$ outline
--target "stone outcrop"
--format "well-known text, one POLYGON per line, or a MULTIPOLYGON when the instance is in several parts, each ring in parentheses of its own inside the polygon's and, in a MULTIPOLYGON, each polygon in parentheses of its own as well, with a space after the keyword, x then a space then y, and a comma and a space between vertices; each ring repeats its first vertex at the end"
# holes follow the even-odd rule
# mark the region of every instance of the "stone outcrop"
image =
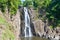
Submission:
MULTIPOLYGON (((15 16, 14 14, 11 19, 10 16, 10 12, 9 14, 7 8, 5 13, 4 15, 1 11, 0 14, 1 15, 5 18, 7 22, 11 24, 11 25, 14 27, 10 29, 14 29, 13 28, 15 29, 13 31, 15 32, 13 32, 15 36, 15 40, 20 40, 20 36, 19 38, 20 32, 20 21, 21 23, 20 16, 20 12, 18 8, 18 10, 15 16)), ((2 27, 3 27, 3 26, 2 25, 2 27)), ((5 27, 5 26, 4 25, 4 27, 5 27)))
POLYGON ((48 26, 48 21, 46 20, 47 21, 43 21, 40 19, 35 20, 34 18, 36 18, 37 14, 36 16, 37 12, 32 8, 30 8, 29 11, 32 22, 33 23, 36 35, 36 36, 40 35, 38 36, 43 37, 50 39, 51 40, 59 40, 60 38, 60 30, 59 32, 60 28, 60 27, 59 27, 52 29, 48 26))
POLYGON ((21 31, 20 30, 20 21, 21 23, 20 18, 20 14, 19 10, 18 10, 15 16, 12 17, 12 25, 14 26, 16 39, 14 40, 19 40, 20 37, 19 36, 21 31))
POLYGON ((42 20, 38 20, 33 22, 36 34, 39 34, 41 37, 44 33, 44 22, 43 24, 42 20))
MULTIPOLYGON (((52 29, 48 26, 48 22, 46 21, 44 23, 42 20, 37 18, 38 14, 33 8, 29 9, 29 13, 31 18, 31 28, 32 28, 32 31, 34 36, 35 35, 35 36, 39 36, 39 37, 45 37, 45 38, 48 38, 52 40, 58 40, 60 38, 60 27, 54 28, 54 29, 52 29), (37 18, 37 19, 36 19, 37 18)), ((12 19, 10 18, 10 14, 8 12, 6 8, 6 14, 3 15, 2 12, 0 11, 0 15, 2 15, 6 19, 7 22, 13 25, 13 28, 14 28, 15 40, 20 40, 20 37, 23 36, 23 29, 24 29, 24 25, 25 23, 24 23, 24 12, 23 12, 23 7, 21 8, 17 11, 16 15, 14 15, 12 16, 12 19)), ((0 40, 2 40, 1 36, 3 31, 2 29, 0 29, 0 40), (2 30, 2 31, 1 30, 2 30)), ((4 25, 0 25, 1 28, 3 27, 3 29, 6 29, 4 28, 5 26, 4 25), (3 26, 1 27, 1 26, 3 26)))

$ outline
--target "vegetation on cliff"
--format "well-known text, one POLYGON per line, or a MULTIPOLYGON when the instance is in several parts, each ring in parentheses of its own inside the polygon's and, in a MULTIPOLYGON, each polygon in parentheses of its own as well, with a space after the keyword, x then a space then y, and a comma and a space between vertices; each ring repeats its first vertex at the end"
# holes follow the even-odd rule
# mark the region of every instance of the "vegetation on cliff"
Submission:
MULTIPOLYGON (((10 22, 6 20, 5 15, 4 17, 5 12, 8 12, 9 15, 9 12, 11 16, 16 14, 17 10, 18 10, 18 6, 22 5, 21 4, 21 0, 0 0, 0 12, 1 10, 0 15, 0 30, 1 32, 0 33, 3 33, 1 34, 0 35, 0 40, 15 40, 15 36, 14 31, 15 31, 14 26, 10 23, 8 23, 10 22), (7 11, 5 10, 8 9, 7 11), (1 14, 2 11, 2 16, 1 14), (2 36, 1 37, 1 35, 2 35, 2 36)), ((7 14, 6 16, 8 16, 7 14)))
MULTIPOLYGON (((18 9, 18 8, 20 5, 23 5, 25 7, 27 6, 28 7, 32 6, 35 9, 37 10, 35 11, 37 14, 36 14, 37 16, 36 16, 35 21, 36 19, 41 18, 45 21, 46 20, 48 19, 49 25, 51 28, 57 27, 57 26, 60 27, 60 0, 25 0, 23 3, 23 4, 21 4, 21 0, 0 0, 0 10, 1 10, 1 12, 3 12, 3 14, 4 14, 6 9, 8 9, 8 13, 10 13, 10 15, 12 16, 12 15, 15 15, 18 9), (43 13, 40 12, 40 9, 43 13), (38 13, 37 12, 38 12, 38 13)), ((15 39, 14 33, 13 33, 14 29, 13 26, 5 20, 5 18, 3 17, 4 15, 2 16, 0 15, 0 29, 3 29, 4 32, 2 33, 2 38, 3 40, 8 40, 8 39, 14 40, 15 39), (1 26, 1 25, 4 25, 4 26, 1 26)))
POLYGON ((59 16, 60 15, 60 11, 59 10, 60 10, 60 5, 59 5, 60 4, 60 0, 33 0, 32 1, 31 0, 27 3, 27 2, 24 2, 24 5, 28 6, 27 5, 33 5, 33 6, 36 9, 37 7, 38 11, 42 10, 42 13, 41 12, 39 13, 39 17, 42 17, 45 20, 48 19, 49 23, 50 26, 52 26, 53 29, 53 28, 58 26, 60 27, 60 16, 59 16), (44 12, 44 15, 42 14, 44 12), (45 15, 45 16, 44 15, 45 15), (43 17, 44 16, 44 17, 43 17))
MULTIPOLYGON (((13 31, 14 31, 14 29, 13 26, 5 20, 5 18, 2 15, 0 15, 0 31, 2 31, 2 34, 1 35, 2 35, 2 39, 0 39, 0 40, 8 40, 8 39, 14 40, 15 39, 13 31)), ((0 33, 1 33, 1 32, 0 33)))
POLYGON ((21 4, 21 0, 0 0, 0 9, 3 13, 4 11, 5 13, 6 7, 10 13, 11 12, 10 14, 12 15, 16 13, 17 10, 19 5, 21 4))

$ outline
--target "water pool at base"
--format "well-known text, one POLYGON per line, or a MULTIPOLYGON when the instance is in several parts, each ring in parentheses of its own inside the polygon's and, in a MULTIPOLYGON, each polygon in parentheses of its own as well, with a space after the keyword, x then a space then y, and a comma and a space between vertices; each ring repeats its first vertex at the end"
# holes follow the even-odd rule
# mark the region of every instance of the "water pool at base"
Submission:
POLYGON ((35 37, 22 37, 21 40, 49 40, 45 38, 35 37))

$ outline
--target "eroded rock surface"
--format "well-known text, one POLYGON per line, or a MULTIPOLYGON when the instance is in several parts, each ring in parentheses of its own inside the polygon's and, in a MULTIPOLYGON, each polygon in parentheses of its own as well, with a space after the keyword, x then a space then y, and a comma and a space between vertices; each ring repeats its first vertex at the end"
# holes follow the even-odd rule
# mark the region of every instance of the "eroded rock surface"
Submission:
POLYGON ((37 33, 40 37, 44 37, 47 38, 51 40, 59 40, 60 38, 60 30, 59 32, 60 28, 60 27, 54 28, 56 29, 51 29, 48 25, 48 21, 43 21, 40 19, 35 20, 35 19, 37 15, 36 16, 37 12, 34 10, 32 9, 34 8, 30 8, 29 12, 30 14, 31 19, 33 23, 36 34, 37 37, 37 33))

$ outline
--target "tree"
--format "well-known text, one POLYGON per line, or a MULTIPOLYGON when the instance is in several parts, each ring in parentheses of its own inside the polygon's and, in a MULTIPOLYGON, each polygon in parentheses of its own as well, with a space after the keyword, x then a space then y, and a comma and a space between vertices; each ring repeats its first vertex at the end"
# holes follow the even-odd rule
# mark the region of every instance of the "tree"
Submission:
POLYGON ((11 15, 15 14, 17 10, 19 5, 21 4, 21 0, 0 0, 0 9, 3 13, 4 12, 6 7, 7 7, 9 12, 11 12, 11 15))
POLYGON ((32 0, 26 0, 23 2, 23 6, 26 6, 24 7, 31 5, 32 5, 32 0))
POLYGON ((8 0, 7 5, 8 8, 11 13, 11 15, 15 14, 18 8, 18 7, 21 3, 21 1, 19 0, 8 0))
MULTIPOLYGON (((51 22, 53 23, 49 24, 53 26, 53 28, 59 25, 60 27, 60 15, 59 17, 60 13, 60 10, 59 12, 60 8, 60 7, 59 3, 60 5, 60 0, 33 0, 33 5, 34 7, 39 9, 39 8, 43 8, 45 10, 46 14, 45 18, 47 18, 49 22, 51 22)), ((42 9, 40 9, 40 10, 41 10, 42 9)), ((39 15, 40 15, 40 14, 39 13, 39 15)))
POLYGON ((0 9, 3 13, 5 11, 6 5, 8 0, 0 0, 0 9))
POLYGON ((53 20, 53 24, 50 25, 53 25, 53 28, 57 26, 60 26, 60 15, 59 17, 60 13, 60 10, 59 12, 60 8, 60 0, 54 0, 48 5, 50 6, 46 7, 46 11, 49 13, 47 14, 46 15, 50 22, 53 20))
POLYGON ((33 6, 36 7, 44 7, 42 6, 46 7, 50 4, 51 0, 33 0, 33 6))

